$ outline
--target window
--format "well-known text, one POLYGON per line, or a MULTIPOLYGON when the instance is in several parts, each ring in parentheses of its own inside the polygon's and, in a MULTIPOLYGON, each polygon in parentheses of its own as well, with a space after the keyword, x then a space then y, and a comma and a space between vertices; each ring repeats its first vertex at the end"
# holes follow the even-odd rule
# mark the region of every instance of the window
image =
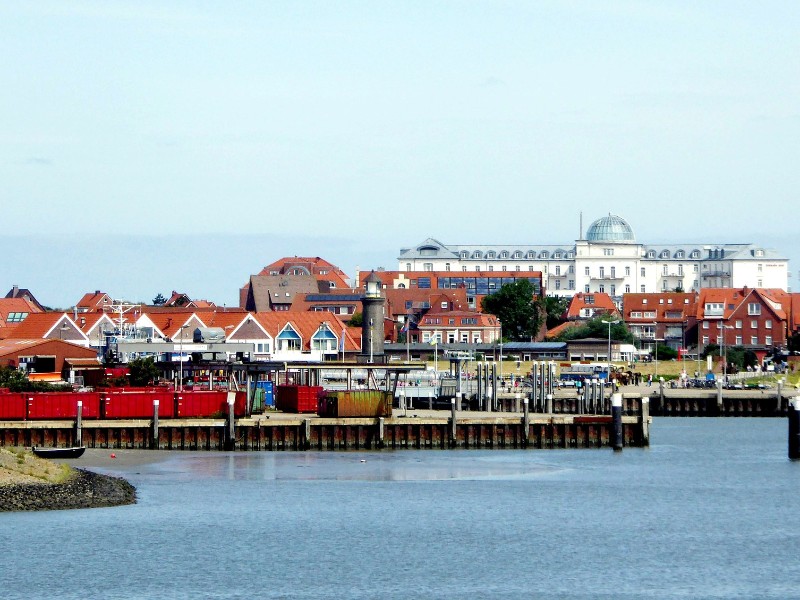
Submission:
POLYGON ((612 279, 616 278, 615 273, 615 267, 613 266, 611 267, 610 268, 610 276, 612 279))
POLYGON ((555 270, 555 274, 556 276, 560 276, 561 274, 561 267, 560 265, 556 265, 555 270))
POLYGON ((678 265, 678 275, 682 277, 684 274, 684 272, 683 265, 678 265))
POLYGON ((703 321, 703 325, 702 328, 705 329, 709 329, 710 325, 708 321, 703 321))
POLYGON ((706 345, 709 343, 709 336, 703 336, 702 341, 703 344, 706 345))
POLYGON ((640 270, 640 275, 641 277, 645 277, 646 271, 644 267, 643 266, 640 270))
POLYGON ((495 252, 493 251, 489 251, 486 256, 488 260, 489 259, 494 259, 495 257, 495 252))
POLYGON ((553 254, 553 258, 556 259, 561 259, 562 255, 561 252, 556 252, 553 254))
POLYGON ((520 265, 516 265, 515 267, 515 271, 519 272, 520 270, 521 272, 521 267, 520 265))
POLYGON ((466 251, 461 251, 460 256, 463 260, 464 259, 468 258, 468 252, 466 251))
POLYGON ((462 271, 467 271, 467 266, 465 265, 462 266, 462 271))
POLYGON ((508 258, 508 252, 506 251, 502 251, 499 256, 499 258, 503 259, 508 258))
POLYGON ((604 293, 605 291, 604 285, 602 284, 600 284, 599 287, 599 291, 600 293, 604 293))
POLYGON ((614 249, 612 248, 604 248, 603 251, 604 256, 613 256, 614 254, 614 249))
POLYGON ((445 271, 449 271, 451 270, 451 266, 450 263, 445 263, 445 271))
POLYGON ((604 278, 605 276, 605 270, 603 266, 599 267, 599 276, 600 278, 604 278))
POLYGON ((432 272, 433 270, 433 263, 423 263, 423 270, 428 272, 432 272))
POLYGON ((519 251, 515 251, 513 256, 515 259, 519 259, 522 257, 522 253, 519 251))
POLYGON ((590 267, 586 266, 588 267, 585 267, 585 275, 588 276, 590 275, 590 267))
POLYGON ((771 346, 773 342, 772 341, 772 336, 766 336, 765 339, 765 345, 771 346))
POLYGON ((611 286, 610 284, 610 293, 612 296, 616 295, 616 287, 613 283, 611 286))
POLYGON ((756 320, 751 320, 751 324, 750 325, 751 329, 758 329, 758 321, 756 320))
POLYGON ((645 293, 645 285, 641 285, 640 288, 640 293, 645 293))
POLYGON ((21 322, 28 316, 29 312, 9 312, 5 322, 9 323, 17 323, 21 322))
POLYGON ((682 250, 678 250, 676 253, 675 257, 679 259, 681 259, 684 257, 684 253, 682 250))
POLYGON ((502 265, 501 268, 502 271, 507 271, 507 267, 506 265, 502 265))
POLYGON ((742 327, 742 320, 736 320, 735 323, 735 328, 737 329, 741 329, 742 327))
POLYGON ((762 264, 758 264, 757 266, 757 270, 760 274, 762 271, 762 266, 763 266, 762 264))
POLYGON ((656 317, 656 311, 645 311, 643 312, 643 316, 644 318, 655 319, 656 317))
POLYGON ((662 274, 665 276, 669 275, 668 274, 668 265, 664 264, 662 267, 662 274))
POLYGON ((491 272, 493 272, 493 265, 489 265, 488 270, 491 272))
POLYGON ((756 345, 758 344, 758 340, 757 336, 751 336, 751 345, 756 345))
POLYGON ((699 270, 698 265, 699 264, 693 264, 693 273, 698 273, 699 270))
POLYGON ((743 339, 741 335, 737 335, 735 338, 735 345, 742 345, 743 341, 742 341, 743 339))
POLYGON ((761 305, 757 303, 749 303, 748 306, 748 315, 760 315, 761 313, 761 305))
POLYGON ((762 279, 758 279, 757 282, 757 287, 761 288, 762 286, 763 288, 763 281, 762 279))
POLYGON ((448 302, 446 301, 444 301, 440 303, 440 307, 443 309, 447 309, 449 306, 448 302))
POLYGON ((642 312, 640 311, 632 311, 630 314, 630 318, 642 318, 642 312))
POLYGON ((629 284, 626 284, 625 287, 625 294, 630 293, 631 289, 629 284))
POLYGON ((693 250, 691 253, 690 258, 694 259, 699 258, 699 250, 693 250))
POLYGON ((587 285, 585 285, 584 290, 585 293, 589 293, 590 291, 590 287, 587 283, 587 285))
POLYGON ((653 259, 654 257, 655 259, 656 254, 654 250, 649 250, 647 253, 647 258, 653 259))
POLYGON ((431 285, 431 278, 429 277, 418 277, 417 282, 418 288, 430 289, 431 285))
POLYGON ((661 258, 669 258, 669 253, 667 250, 663 250, 661 253, 661 258))
POLYGON ((772 321, 771 319, 767 319, 765 322, 765 328, 768 329, 772 329, 772 321))
POLYGON ((560 290, 561 288, 561 280, 556 280, 555 283, 555 288, 556 290, 560 290))
POLYGON ((572 279, 568 281, 568 289, 572 290, 575 286, 575 282, 572 279))
POLYGON ((404 270, 408 271, 411 271, 411 263, 406 263, 406 269, 404 270))
POLYGON ((568 273, 571 274, 575 273, 574 272, 574 265, 570 265, 568 269, 568 273))

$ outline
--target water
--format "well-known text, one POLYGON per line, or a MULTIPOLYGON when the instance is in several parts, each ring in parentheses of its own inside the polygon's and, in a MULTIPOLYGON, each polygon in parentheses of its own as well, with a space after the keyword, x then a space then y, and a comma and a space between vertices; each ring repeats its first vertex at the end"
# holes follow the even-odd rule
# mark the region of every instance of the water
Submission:
POLYGON ((0 597, 5 598, 468 598, 800 598, 800 570, 795 563, 800 545, 800 514, 797 497, 800 465, 786 459, 786 420, 777 419, 683 419, 655 419, 650 449, 522 451, 418 451, 335 453, 170 453, 166 461, 116 470, 137 485, 140 503, 131 507, 36 513, 0 514, 0 597))

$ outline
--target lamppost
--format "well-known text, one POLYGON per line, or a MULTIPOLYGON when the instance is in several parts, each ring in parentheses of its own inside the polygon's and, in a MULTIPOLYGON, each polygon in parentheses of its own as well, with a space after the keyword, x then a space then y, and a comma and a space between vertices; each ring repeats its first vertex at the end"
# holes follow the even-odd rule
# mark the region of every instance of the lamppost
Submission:
POLYGON ((722 366, 723 384, 725 384, 727 379, 727 361, 726 357, 725 336, 725 329, 734 329, 734 327, 729 325, 724 325, 720 320, 717 324, 718 329, 721 334, 721 355, 723 363, 722 366))
POLYGON ((611 380, 611 326, 620 322, 619 320, 608 321, 600 320, 608 326, 608 347, 607 361, 608 363, 606 380, 608 384, 611 380))
POLYGON ((179 337, 179 356, 178 358, 180 366, 179 369, 179 389, 178 391, 182 392, 183 388, 183 330, 188 328, 190 325, 184 325, 179 327, 178 331, 179 337))
POLYGON ((501 383, 503 380, 503 344, 502 327, 502 323, 498 317, 497 322, 498 322, 500 335, 499 340, 499 347, 500 351, 499 362, 499 378, 501 383))

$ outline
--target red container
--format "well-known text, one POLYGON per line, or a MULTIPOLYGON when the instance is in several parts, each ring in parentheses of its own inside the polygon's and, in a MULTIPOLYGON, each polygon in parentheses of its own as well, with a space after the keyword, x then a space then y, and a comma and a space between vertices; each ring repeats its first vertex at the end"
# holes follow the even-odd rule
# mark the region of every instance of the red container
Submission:
POLYGON ((25 420, 26 416, 26 408, 27 400, 24 394, 6 392, 0 394, 0 419, 7 420, 25 420))
POLYGON ((105 419, 133 419, 142 418, 151 419, 154 415, 154 401, 159 400, 159 418, 171 418, 174 414, 174 395, 170 392, 138 391, 140 392, 110 393, 104 394, 102 400, 105 419))
POLYGON ((43 420, 50 419, 75 419, 77 415, 77 402, 82 401, 82 418, 100 418, 100 397, 98 393, 91 392, 85 393, 59 392, 49 392, 47 393, 33 393, 25 394, 27 402, 27 418, 32 419, 39 419, 43 420))
POLYGON ((276 389, 276 407, 279 411, 294 413, 317 413, 320 396, 324 393, 324 389, 320 386, 279 385, 276 389))
POLYGON ((178 399, 178 411, 175 416, 181 418, 195 418, 222 417, 227 416, 227 392, 223 391, 185 391, 177 393, 178 399))

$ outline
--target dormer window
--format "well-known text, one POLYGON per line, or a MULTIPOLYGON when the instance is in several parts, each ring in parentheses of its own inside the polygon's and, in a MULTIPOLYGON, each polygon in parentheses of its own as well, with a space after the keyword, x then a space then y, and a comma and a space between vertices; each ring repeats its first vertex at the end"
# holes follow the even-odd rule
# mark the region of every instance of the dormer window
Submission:
POLYGON ((495 257, 495 252, 491 251, 490 251, 488 252, 487 253, 487 259, 494 259, 495 257))
POLYGON ((546 251, 542 251, 539 257, 542 259, 547 259, 549 255, 550 254, 546 251))
POLYGON ((522 258, 521 257, 521 252, 517 251, 515 252, 514 253, 513 258, 518 259, 522 258))
POLYGON ((467 251, 463 251, 460 253, 460 257, 463 259, 469 258, 468 257, 468 253, 467 251))
POLYGON ((649 250, 647 253, 647 258, 655 258, 656 254, 654 250, 649 250))
POLYGON ((663 250, 661 253, 661 258, 669 258, 669 253, 667 250, 663 250))
POLYGON ((560 252, 555 252, 553 256, 554 259, 561 259, 562 255, 560 252))
POLYGON ((533 259, 535 258, 535 254, 534 251, 529 251, 527 254, 527 258, 529 259, 533 259))
POLYGON ((502 259, 508 258, 508 252, 506 251, 502 251, 499 257, 502 259))
POLYGON ((482 257, 482 253, 479 251, 475 251, 473 254, 473 258, 478 259, 479 259, 482 257))
POLYGON ((680 259, 684 258, 684 253, 682 250, 678 250, 676 253, 676 258, 680 259))
POLYGON ((691 253, 690 257, 693 259, 695 259, 699 258, 700 254, 699 250, 693 250, 691 253))

